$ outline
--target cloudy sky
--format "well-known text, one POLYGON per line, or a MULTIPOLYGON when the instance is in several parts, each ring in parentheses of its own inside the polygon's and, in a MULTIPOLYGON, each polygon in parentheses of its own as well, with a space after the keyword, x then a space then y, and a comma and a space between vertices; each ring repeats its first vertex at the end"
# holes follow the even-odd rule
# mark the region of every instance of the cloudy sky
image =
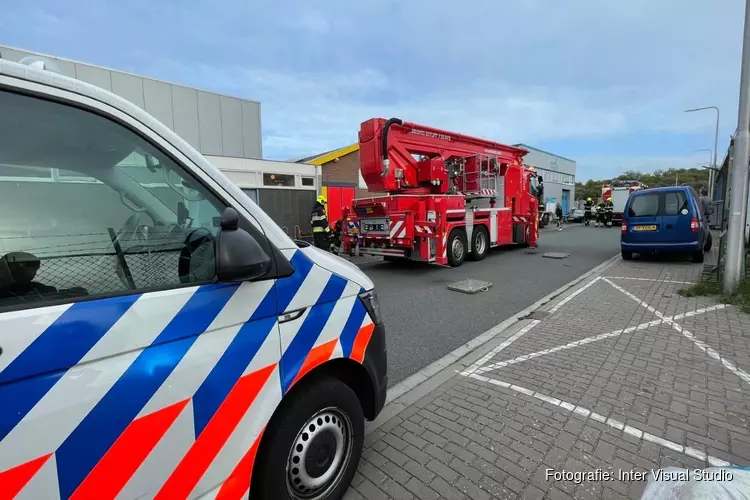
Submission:
POLYGON ((0 22, 0 43, 261 101, 264 157, 271 159, 297 158, 356 142, 359 123, 373 116, 392 116, 507 143, 522 142, 577 160, 579 179, 611 177, 628 169, 688 168, 707 161, 709 154, 694 149, 713 148, 714 113, 682 113, 687 108, 715 105, 722 109, 719 149, 720 162, 735 127, 744 7, 742 0, 630 0, 618 3, 598 0, 369 0, 282 1, 236 0, 30 0, 5 4, 0 22))

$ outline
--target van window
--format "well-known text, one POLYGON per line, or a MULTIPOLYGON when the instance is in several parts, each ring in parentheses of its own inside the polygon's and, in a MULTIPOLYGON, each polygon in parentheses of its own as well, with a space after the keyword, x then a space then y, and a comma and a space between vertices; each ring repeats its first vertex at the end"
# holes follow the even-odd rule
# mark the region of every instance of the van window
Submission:
POLYGON ((682 209, 689 207, 688 206, 687 198, 684 192, 680 191, 673 191, 664 193, 665 205, 665 215, 679 215, 682 209))
POLYGON ((213 281, 215 277, 214 240, 225 205, 178 164, 131 130, 96 114, 66 105, 8 92, 0 92, 0 204, 0 307, 22 305, 29 302, 113 294, 213 281))
POLYGON ((658 215, 659 203, 659 199, 658 194, 654 193, 655 194, 643 194, 634 196, 631 200, 628 213, 628 217, 652 217, 658 215))

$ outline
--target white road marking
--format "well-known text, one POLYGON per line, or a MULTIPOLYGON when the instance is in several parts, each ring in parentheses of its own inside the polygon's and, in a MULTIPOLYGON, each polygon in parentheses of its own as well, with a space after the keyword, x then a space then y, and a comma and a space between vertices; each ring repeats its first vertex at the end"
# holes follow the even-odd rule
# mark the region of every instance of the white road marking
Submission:
POLYGON ((664 280, 660 279, 644 278, 634 277, 612 276, 601 277, 604 278, 613 279, 632 280, 641 281, 658 282, 667 283, 686 284, 691 285, 696 283, 693 282, 686 281, 670 280, 666 279, 664 280))
POLYGON ((601 340, 616 337, 624 333, 629 333, 663 323, 663 319, 653 320, 653 321, 624 329, 620 329, 610 332, 586 338, 563 345, 520 356, 509 360, 503 361, 480 367, 475 371, 482 373, 509 366, 520 362, 525 361, 549 354, 577 347, 601 340))
POLYGON ((654 313, 658 317, 662 319, 674 329, 690 340, 700 349, 708 354, 709 356, 718 361, 727 369, 739 377, 748 384, 750 384, 750 374, 739 368, 732 362, 724 358, 714 349, 704 342, 698 339, 688 330, 684 328, 672 319, 665 316, 626 290, 612 282, 606 278, 602 278, 627 296, 634 300, 654 313))
POLYGON ((568 296, 562 300, 552 308, 549 310, 550 314, 554 313, 558 310, 564 305, 581 293, 590 287, 599 280, 601 279, 601 277, 597 277, 582 287, 572 293, 568 296))
POLYGON ((465 376, 526 395, 552 405, 578 414, 605 424, 635 437, 684 454, 697 459, 706 461, 713 467, 725 467, 732 464, 716 457, 709 455, 698 449, 681 445, 677 443, 664 439, 626 424, 615 419, 609 418, 583 407, 570 403, 512 384, 473 373, 465 376))
POLYGON ((563 345, 539 351, 524 355, 508 360, 494 363, 486 366, 482 366, 475 370, 478 374, 509 366, 514 364, 541 356, 577 347, 601 340, 616 337, 624 333, 629 333, 665 323, 665 319, 675 320, 694 316, 716 310, 725 308, 727 305, 721 304, 673 316, 672 318, 659 319, 640 324, 636 326, 616 330, 606 333, 589 337, 563 345))
POLYGON ((486 363, 493 357, 506 348, 541 322, 540 320, 532 320, 531 322, 513 335, 497 346, 473 364, 464 372, 461 374, 469 374, 474 372, 486 363))

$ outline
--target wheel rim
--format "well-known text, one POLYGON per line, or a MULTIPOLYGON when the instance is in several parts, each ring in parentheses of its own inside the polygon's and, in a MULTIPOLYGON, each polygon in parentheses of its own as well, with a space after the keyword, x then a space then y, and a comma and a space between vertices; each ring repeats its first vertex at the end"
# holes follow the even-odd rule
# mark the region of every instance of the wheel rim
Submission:
POLYGON ((460 237, 455 237, 453 240, 451 247, 452 247, 452 253, 456 261, 460 261, 463 257, 464 253, 464 245, 460 237))
POLYGON ((324 497, 337 486, 352 454, 352 424, 347 415, 337 408, 327 408, 320 411, 310 418, 301 429, 295 439, 287 461, 287 488, 292 498, 308 500, 324 497))
POLYGON ((479 231, 476 236, 475 241, 475 252, 480 255, 484 253, 486 249, 486 237, 484 231, 479 231))

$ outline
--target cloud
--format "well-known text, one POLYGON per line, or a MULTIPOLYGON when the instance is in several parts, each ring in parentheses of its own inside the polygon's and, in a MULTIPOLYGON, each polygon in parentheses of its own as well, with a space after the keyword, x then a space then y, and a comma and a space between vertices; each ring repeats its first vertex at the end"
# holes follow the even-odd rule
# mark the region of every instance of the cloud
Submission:
POLYGON ((471 0, 457 4, 452 0, 386 0, 364 3, 336 0, 315 4, 302 0, 277 3, 240 0, 165 0, 157 3, 141 0, 74 3, 39 0, 31 8, 24 3, 11 3, 0 21, 6 43, 261 101, 264 153, 271 159, 284 159, 316 153, 356 141, 360 122, 373 116, 391 116, 508 143, 555 143, 554 152, 577 159, 582 172, 599 161, 609 167, 632 165, 655 166, 682 158, 684 151, 706 146, 695 138, 712 133, 713 117, 702 113, 686 115, 681 110, 714 104, 722 109, 722 138, 734 131, 743 9, 742 0, 721 0, 720 7, 704 0, 604 2, 581 0, 558 2, 550 0, 471 0), (644 149, 643 136, 651 144, 666 137, 661 159, 644 149))

